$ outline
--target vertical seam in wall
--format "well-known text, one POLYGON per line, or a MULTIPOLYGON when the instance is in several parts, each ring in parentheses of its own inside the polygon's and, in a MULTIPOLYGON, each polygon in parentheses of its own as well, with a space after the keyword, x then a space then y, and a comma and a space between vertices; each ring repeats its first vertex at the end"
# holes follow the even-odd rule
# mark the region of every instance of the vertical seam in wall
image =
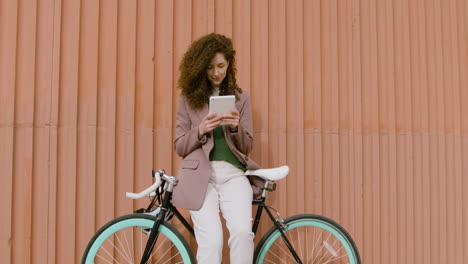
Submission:
MULTIPOLYGON (((282 26, 284 29, 284 65, 282 66, 282 70, 285 74, 284 75, 284 86, 279 86, 281 93, 285 95, 284 97, 285 103, 284 105, 286 109, 284 117, 284 122, 285 126, 283 129, 280 122, 279 126, 280 128, 279 135, 281 135, 281 130, 284 130, 283 135, 281 139, 285 143, 286 149, 286 155, 288 155, 287 146, 288 146, 287 142, 288 134, 287 128, 288 120, 288 103, 287 97, 288 99, 288 94, 285 90, 288 88, 288 80, 294 79, 297 77, 293 72, 293 76, 288 75, 287 66, 288 56, 291 56, 295 59, 294 55, 290 54, 288 55, 288 42, 287 38, 288 34, 288 25, 287 27, 288 21, 288 3, 286 0, 283 2, 284 8, 284 23, 282 26)), ((297 134, 298 130, 297 129, 297 123, 294 125, 295 129, 292 132, 297 143, 298 138, 299 138, 297 134)), ((298 165, 297 156, 296 154, 295 164, 293 165, 297 175, 298 165)), ((296 5, 298 1, 289 1, 290 5, 296 5)), ((294 108, 294 115, 297 116, 297 104, 294 108)), ((289 87, 295 89, 296 95, 299 90, 297 86, 295 87, 289 87)), ((297 148, 295 152, 297 155, 297 148)), ((293 26, 294 24, 294 18, 293 20, 293 26)), ((297 117, 295 121, 297 122, 297 117)))
MULTIPOLYGON (((231 23, 231 37, 234 42, 239 43, 239 40, 238 42, 236 38, 235 40, 235 21, 234 23, 235 17, 235 13, 234 8, 235 5, 232 0, 230 5, 231 23)), ((216 12, 215 13, 216 15, 216 12)))
MULTIPOLYGON (((394 159, 395 163, 394 163, 396 175, 395 183, 395 187, 397 191, 399 186, 398 169, 398 136, 397 132, 398 120, 397 103, 398 99, 397 95, 396 82, 397 78, 396 77, 396 51, 397 47, 396 42, 396 35, 395 31, 396 25, 395 26, 396 21, 395 14, 396 13, 395 9, 395 5, 392 0, 392 16, 393 18, 392 23, 392 32, 393 50, 394 48, 393 57, 393 68, 392 70, 394 82, 393 83, 394 87, 393 92, 394 90, 394 101, 395 109, 394 107, 395 122, 394 120, 395 128, 394 127, 395 135, 395 155, 394 159)), ((396 205, 395 216, 394 218, 398 226, 398 217, 399 219, 398 212, 399 214, 398 205, 398 195, 396 197, 395 203, 396 205)), ((396 259, 398 259, 399 251, 399 247, 397 242, 396 251, 396 259)), ((398 241, 399 235, 398 231, 395 234, 395 240, 398 241)))
MULTIPOLYGON (((79 7, 78 14, 79 12, 78 21, 78 34, 77 45, 78 43, 77 52, 77 70, 76 103, 75 108, 76 106, 75 133, 75 167, 76 165, 74 184, 75 192, 74 207, 75 215, 73 220, 74 224, 73 226, 76 235, 78 230, 77 217, 79 211, 78 206, 79 187, 78 184, 79 184, 78 180, 80 168, 79 163, 79 122, 80 114, 79 110, 80 90, 80 85, 81 81, 80 74, 80 64, 81 58, 80 54, 81 48, 81 43, 80 39, 81 33, 82 5, 82 1, 78 2, 79 7)), ((75 246, 74 250, 75 260, 79 253, 78 250, 79 248, 77 238, 75 234, 73 243, 75 246)))
MULTIPOLYGON (((156 99, 155 101, 156 95, 156 71, 158 70, 156 60, 156 48, 155 48, 157 41, 157 25, 156 27, 157 17, 158 4, 157 0, 154 4, 154 8, 153 12, 154 16, 153 25, 153 32, 154 40, 153 38, 152 48, 153 52, 152 57, 153 68, 152 75, 153 100, 152 111, 152 134, 151 132, 152 140, 152 155, 151 162, 153 169, 155 165, 155 155, 157 152, 157 148, 155 147, 156 125, 157 121, 156 120, 156 99)), ((174 43, 174 33, 172 39, 172 43, 174 43)), ((171 89, 171 93, 173 93, 175 89, 171 89)), ((171 24, 174 25, 174 19, 171 24)), ((174 57, 174 52, 171 57, 174 57)), ((170 85, 173 86, 173 83, 170 85)))
MULTIPOLYGON (((462 176, 467 174, 465 173, 466 169, 466 165, 463 161, 466 154, 466 147, 464 147, 463 143, 466 136, 464 133, 463 115, 463 105, 461 88, 463 83, 460 77, 459 83, 459 87, 460 94, 459 98, 460 102, 460 110, 459 108, 460 116, 460 137, 461 145, 460 149, 461 173, 461 186, 466 186, 467 178, 462 176)), ((465 12, 465 16, 458 20, 462 20, 464 17, 465 26, 460 28, 465 29, 465 37, 464 41, 460 40, 463 38, 459 38, 458 41, 461 44, 464 42, 466 48, 467 40, 467 33, 468 20, 465 12)), ((467 214, 463 210, 463 202, 465 201, 464 197, 466 197, 467 193, 462 191, 461 198, 462 207, 461 218, 461 223, 466 223, 467 219, 464 220, 464 216, 467 214)), ((463 67, 462 69, 463 64, 461 62, 458 69, 459 71, 459 76, 463 76, 463 67)), ((467 233, 466 230, 467 229, 466 225, 462 224, 462 228, 461 232, 462 236, 467 233)), ((462 251, 461 255, 462 259, 466 259, 467 254, 465 250, 463 250, 464 247, 462 246, 462 251)), ((462 3, 460 9, 462 10, 466 10, 466 3, 463 1, 459 1, 462 3)), ((463 45, 458 46, 459 50, 463 49, 463 45)), ((468 53, 465 52, 466 59, 468 59, 468 53)))
POLYGON ((97 208, 98 199, 96 193, 97 187, 98 169, 99 163, 97 162, 99 154, 98 140, 99 130, 99 75, 100 77, 99 70, 99 55, 100 23, 100 1, 98 1, 97 6, 98 7, 97 14, 97 33, 96 40, 97 44, 96 47, 97 51, 95 61, 96 59, 96 86, 95 97, 96 95, 95 123, 96 128, 95 131, 95 143, 94 141, 95 153, 94 175, 93 182, 94 190, 92 190, 95 194, 94 198, 93 211, 93 219, 90 220, 93 221, 93 231, 96 230, 97 208))
MULTIPOLYGON (((456 245, 454 251, 455 255, 454 257, 455 261, 458 259, 463 259, 463 250, 458 250, 463 248, 463 206, 463 164, 463 142, 462 129, 463 125, 462 120, 462 106, 463 102, 459 100, 462 96, 461 90, 463 71, 460 70, 463 64, 463 59, 461 56, 463 53, 459 47, 463 45, 461 40, 463 35, 460 31, 464 28, 459 24, 460 16, 458 10, 458 1, 454 5, 455 24, 456 40, 454 43, 456 47, 455 51, 458 56, 455 56, 456 63, 454 72, 457 72, 457 78, 454 84, 454 90, 455 97, 452 99, 459 102, 459 109, 454 108, 455 117, 457 112, 459 117, 454 119, 454 140, 456 144, 458 138, 459 145, 454 144, 453 154, 454 158, 453 163, 454 170, 455 202, 455 229, 458 229, 458 223, 460 223, 461 230, 455 236, 455 243, 456 245), (461 241, 461 246, 457 246, 459 241, 461 241), (457 161, 457 154, 459 154, 459 158, 457 161), (462 163, 458 166, 457 166, 458 162, 462 163), (458 60, 457 57, 461 57, 458 60), (459 212, 458 209, 462 209, 459 212), (460 199, 456 198, 460 197, 460 199)), ((453 105, 456 105, 455 101, 453 105)))
MULTIPOLYGON (((444 18, 442 8, 442 0, 438 1, 438 11, 440 18, 439 23, 440 31, 441 59, 441 82, 444 83, 446 79, 445 72, 444 58, 446 57, 446 53, 443 41, 444 33, 444 18)), ((443 149, 445 155, 447 155, 447 150, 446 137, 443 135, 447 132, 446 123, 446 110, 445 101, 446 95, 445 91, 442 95, 441 103, 442 103, 440 108, 443 112, 442 129, 438 135, 437 143, 439 147, 439 149, 443 149), (440 146, 441 141, 444 143, 440 146)), ((448 199, 447 185, 447 174, 448 176, 446 156, 441 162, 443 165, 443 171, 439 168, 440 173, 438 178, 439 180, 439 199, 441 198, 441 182, 445 182, 445 195, 444 200, 439 201, 439 209, 443 207, 443 212, 447 212, 446 204, 448 199), (442 174, 445 174, 445 177, 442 177, 442 174)), ((440 228, 441 221, 439 221, 439 233, 444 233, 438 238, 442 237, 447 241, 447 236, 448 228, 446 224, 444 228, 440 228)), ((442 257, 447 256, 448 252, 447 248, 444 248, 444 252, 438 255, 441 262, 443 262, 442 257)), ((445 215, 445 222, 448 223, 447 219, 448 215, 445 215)), ((442 220, 443 216, 440 214, 438 219, 442 220)))
POLYGON ((12 138, 12 149, 11 172, 11 199, 10 222, 11 223, 10 230, 10 261, 14 264, 14 257, 13 253, 14 243, 13 244, 14 238, 14 228, 15 224, 14 219, 14 194, 15 180, 14 182, 15 167, 16 139, 15 141, 16 135, 16 110, 17 92, 18 64, 17 57, 18 51, 19 19, 19 7, 21 3, 17 2, 16 11, 16 26, 15 57, 15 62, 14 69, 15 67, 14 76, 15 74, 13 88, 14 89, 13 96, 13 118, 12 131, 13 129, 12 138))
POLYGON ((17 105, 17 90, 18 69, 19 65, 18 58, 18 49, 20 29, 20 16, 19 18, 20 12, 19 13, 21 1, 17 1, 16 24, 16 37, 15 48, 16 46, 15 53, 15 73, 14 90, 15 90, 14 94, 13 117, 13 137, 12 139, 13 143, 12 173, 12 199, 11 220, 12 218, 11 225, 11 246, 10 250, 11 254, 11 260, 14 264, 15 256, 14 254, 15 236, 14 230, 15 226, 14 217, 15 209, 14 211, 15 197, 14 193, 15 187, 15 167, 16 161, 15 163, 16 151, 16 130, 17 132, 16 125, 16 117, 17 113, 16 109, 17 105))
MULTIPOLYGON (((303 88, 302 97, 302 136, 303 140, 304 148, 302 153, 303 155, 300 162, 303 164, 303 172, 305 175, 306 169, 306 153, 305 149, 307 145, 306 142, 306 138, 305 133, 306 125, 304 111, 305 113, 305 106, 307 103, 305 93, 306 88, 307 90, 306 83, 306 79, 305 77, 307 74, 304 69, 305 69, 306 60, 304 55, 305 55, 306 40, 305 21, 305 7, 304 0, 302 0, 301 2, 302 18, 301 16, 302 22, 301 20, 302 28, 301 32, 302 38, 302 62, 301 66, 302 70, 302 90, 303 88)), ((304 198, 307 198, 306 194, 308 189, 309 189, 306 185, 304 180, 303 188, 304 198)), ((308 202, 314 203, 305 199, 303 209, 309 208, 308 202)), ((308 176, 304 175, 304 178, 308 176)))
MULTIPOLYGON (((97 22, 98 20, 97 31, 97 45, 96 50, 97 48, 96 61, 97 65, 96 66, 97 71, 96 78, 96 88, 97 86, 96 93, 96 120, 95 151, 95 161, 96 163, 94 169, 94 191, 96 195, 99 185, 98 187, 99 180, 98 182, 99 170, 99 161, 98 163, 99 155, 99 143, 98 145, 99 137, 100 116, 99 113, 99 94, 100 74, 100 47, 101 33, 100 35, 101 27, 101 1, 98 1, 98 15, 97 22)), ((94 230, 98 229, 97 225, 98 209, 96 205, 98 202, 98 197, 99 196, 95 195, 94 218, 94 230)))
MULTIPOLYGON (((249 33, 250 33, 249 36, 249 67, 250 73, 252 70, 252 56, 253 58, 252 54, 251 56, 253 43, 252 38, 253 35, 252 30, 252 17, 251 17, 253 1, 250 1, 249 14, 249 23, 250 21, 249 28, 250 28, 249 33)), ((250 98, 252 102, 254 97, 253 94, 253 84, 252 80, 251 73, 249 75, 250 98)), ((253 132, 255 137, 255 126, 253 132)))
MULTIPOLYGON (((266 33, 267 35, 266 40, 267 38, 266 52, 267 56, 266 57, 266 64, 268 65, 266 81, 266 87, 269 87, 271 82, 270 79, 270 75, 271 69, 270 60, 269 56, 271 48, 270 43, 270 38, 272 34, 270 32, 271 3, 270 1, 266 1, 266 6, 267 4, 266 11, 267 9, 266 20, 266 33)), ((270 127, 271 122, 270 121, 270 107, 268 103, 266 103, 267 113, 267 117, 266 119, 267 123, 266 128, 267 126, 267 131, 266 131, 262 129, 262 131, 261 138, 265 135, 267 139, 266 141, 269 145, 270 140, 270 136, 268 134, 268 130, 270 127)), ((270 158, 271 158, 267 150, 266 155, 267 159, 267 164, 270 164, 270 158)), ((267 97, 269 102, 270 93, 271 94, 269 90, 265 88, 267 95, 265 96, 267 97)))
MULTIPOLYGON (((363 77, 362 60, 362 24, 361 1, 359 0, 358 4, 359 20, 359 70, 359 94, 360 102, 359 106, 360 120, 359 129, 360 133, 359 133, 361 140, 361 144, 357 147, 361 150, 360 153, 360 160, 361 174, 365 165, 362 151, 363 147, 363 139, 364 135, 362 126, 363 122, 363 118, 362 103, 363 103, 362 96, 362 81, 363 77)), ((362 173, 359 177, 360 177, 361 191, 361 207, 363 211, 360 213, 364 214, 365 208, 364 192, 363 179, 362 173)), ((364 221, 365 217, 363 215, 361 219, 362 220, 361 227, 361 237, 364 239, 366 227, 365 228, 364 221)), ((362 242, 364 243, 363 248, 367 248, 365 247, 366 242, 362 242)))
MULTIPOLYGON (((217 32, 217 26, 216 28, 217 24, 216 22, 217 20, 217 13, 216 2, 218 1, 214 0, 213 1, 213 20, 215 21, 212 21, 214 26, 213 29, 214 32, 217 32)), ((231 36, 230 36, 231 38, 233 37, 231 36)), ((232 11, 232 8, 231 9, 232 11)))
MULTIPOLYGON (((48 173, 48 190, 47 201, 48 199, 47 208, 47 215, 48 219, 47 223, 47 235, 48 239, 47 246, 47 259, 49 262, 53 258, 56 262, 56 254, 52 255, 54 256, 49 255, 50 251, 50 244, 51 236, 49 227, 50 227, 51 218, 49 218, 51 215, 51 207, 50 205, 52 202, 56 204, 56 199, 53 201, 50 200, 52 193, 51 186, 52 186, 51 182, 55 179, 54 187, 56 184, 56 178, 52 179, 52 174, 54 174, 51 167, 52 151, 53 144, 52 143, 54 130, 57 129, 57 123, 53 123, 53 119, 54 89, 54 75, 57 70, 55 67, 55 50, 59 48, 55 46, 56 40, 56 9, 57 1, 61 0, 54 0, 53 3, 52 31, 52 49, 50 61, 51 61, 50 89, 50 93, 49 95, 50 101, 48 118, 49 126, 49 138, 48 159, 48 163, 47 167, 48 173)), ((57 172, 58 166, 56 162, 55 167, 55 173, 57 172)), ((56 239, 56 235, 53 239, 55 244, 56 239)), ((55 151, 57 151, 57 145, 55 145, 55 151)))
MULTIPOLYGON (((375 176, 379 178, 379 184, 378 188, 379 192, 379 207, 382 209, 378 212, 380 223, 378 224, 382 224, 383 215, 382 208, 385 208, 386 204, 383 204, 383 200, 381 195, 384 188, 389 186, 383 186, 383 173, 381 173, 383 160, 381 150, 382 150, 381 145, 382 136, 380 128, 381 114, 381 109, 380 98, 382 97, 380 88, 379 84, 380 84, 381 77, 379 74, 379 70, 382 66, 379 62, 379 47, 380 49, 379 40, 379 32, 378 19, 379 1, 376 1, 375 8, 376 20, 374 24, 376 28, 376 60, 376 69, 377 99, 377 113, 377 134, 376 132, 378 138, 377 142, 378 146, 378 175, 375 176)), ((379 241, 379 246, 377 247, 379 251, 380 262, 383 263, 385 260, 382 259, 384 255, 383 253, 385 249, 383 249, 383 245, 382 241, 379 241)), ((387 131, 382 131, 388 136, 388 128, 387 131)), ((382 233, 380 233, 380 238, 382 237, 382 233)), ((383 110, 384 114, 387 111, 383 110)), ((386 34, 385 30, 383 34, 386 34)))
MULTIPOLYGON (((320 153, 321 155, 319 159, 321 164, 319 166, 320 170, 320 174, 318 175, 320 184, 320 191, 321 199, 323 196, 323 174, 324 170, 323 161, 323 128, 322 126, 323 122, 322 113, 323 115, 322 106, 322 100, 321 98, 320 109, 320 122, 318 132, 319 130, 320 142, 320 153)), ((318 1, 319 17, 318 19, 319 23, 319 39, 318 43, 320 52, 322 49, 322 43, 323 39, 322 34, 322 18, 321 5, 321 1, 318 1)), ((320 79, 319 89, 320 93, 320 97, 322 97, 322 91, 323 79, 322 72, 323 74, 322 65, 322 52, 318 53, 319 57, 318 59, 319 67, 318 67, 320 79)), ((320 207, 318 211, 323 214, 323 198, 320 203, 320 207)), ((315 148, 315 136, 313 140, 315 148)), ((315 157, 315 152, 314 155, 315 157)))
POLYGON ((194 33, 194 28, 196 23, 193 22, 195 15, 195 13, 193 1, 196 1, 194 0, 190 0, 191 4, 190 5, 190 15, 191 13, 190 22, 190 42, 194 41, 193 40, 192 38, 194 34, 193 31, 194 33))
MULTIPOLYGON (((416 190, 419 186, 416 185, 416 171, 415 156, 416 158, 415 149, 415 137, 417 137, 417 132, 415 128, 414 116, 415 98, 416 89, 413 85, 414 78, 420 77, 421 71, 418 76, 414 76, 414 66, 412 62, 412 55, 415 51, 412 50, 411 26, 412 19, 411 5, 408 0, 407 4, 408 28, 408 35, 409 71, 410 95, 411 113, 409 116, 410 124, 408 129, 412 132, 407 136, 411 138, 409 145, 411 149, 411 172, 412 174, 410 178, 412 182, 411 199, 413 210, 412 227, 413 225, 412 234, 413 239, 412 242, 412 247, 411 245, 412 250, 417 252, 416 240, 418 236, 414 227, 418 225, 416 221, 416 215, 414 209, 418 207, 416 203, 417 199, 415 196, 417 192, 416 190)), ((417 39, 419 30, 416 30, 416 37, 417 39)), ((414 251, 412 256, 413 260, 414 260, 414 251)), ((416 21, 418 15, 416 12, 416 21)), ((419 24, 415 21, 416 26, 419 24)), ((420 113, 421 115, 421 111, 416 111, 420 113)))
MULTIPOLYGON (((134 88, 134 96, 133 100, 134 104, 133 115, 133 155, 132 153, 133 161, 133 166, 132 171, 133 175, 131 177, 132 188, 135 189, 134 187, 136 182, 136 176, 137 166, 135 165, 136 161, 135 157, 136 157, 137 153, 136 148, 137 150, 137 144, 136 140, 137 136, 137 115, 136 111, 137 105, 137 96, 138 92, 137 87, 138 87, 137 82, 138 62, 139 59, 138 54, 138 34, 139 18, 138 20, 139 14, 139 3, 137 0, 135 3, 135 33, 134 40, 135 38, 134 53, 134 78, 133 82, 134 88)), ((132 200, 132 211, 134 203, 132 200)), ((156 5, 155 1, 153 5, 156 5)), ((143 125, 143 129, 145 129, 143 125)), ((150 145, 153 146, 153 144, 150 145)), ((153 33, 154 35, 154 30, 153 33)))
MULTIPOLYGON (((429 193, 431 188, 431 175, 430 171, 431 167, 430 163, 431 153, 430 155, 431 147, 431 138, 430 134, 431 124, 431 117, 430 112, 431 104, 430 106, 431 99, 430 90, 429 85, 426 90, 427 92, 427 114, 427 148, 429 153, 427 153, 427 159, 429 167, 428 170, 429 174, 427 175, 429 179, 428 178, 429 193)), ((423 40, 426 44, 425 54, 422 54, 427 58, 429 54, 430 47, 427 43, 429 42, 429 27, 427 26, 428 16, 428 12, 427 1, 422 1, 425 16, 424 17, 425 29, 424 27, 425 34, 425 38, 423 40)), ((429 231, 431 230, 432 222, 431 216, 433 209, 432 204, 426 207, 428 217, 427 222, 428 227, 429 231)), ((430 73, 429 65, 428 61, 430 60, 426 59, 425 72, 426 70, 425 82, 428 84, 431 82, 429 77, 430 73)), ((427 235, 429 247, 430 248, 432 234, 428 231, 427 235)), ((429 196, 429 204, 431 198, 429 196)), ((428 258, 430 260, 430 253, 428 258)))
MULTIPOLYGON (((56 99, 57 97, 56 116, 56 123, 57 121, 56 127, 57 131, 56 144, 56 154, 55 189, 56 187, 55 196, 55 210, 54 214, 56 227, 58 222, 57 210, 58 204, 59 194, 57 190, 58 186, 58 181, 59 177, 57 175, 60 168, 59 158, 60 154, 60 142, 59 138, 60 122, 61 110, 60 112, 61 99, 60 101, 61 78, 61 60, 62 38, 60 32, 58 32, 58 39, 59 47, 57 63, 57 92, 56 99)), ((60 20, 56 22, 60 24, 60 29, 62 29, 63 11, 63 7, 62 0, 57 0, 60 1, 60 20)), ((57 246, 57 242, 58 238, 57 230, 55 228, 54 241, 55 246, 57 246)), ((57 262, 57 251, 55 248, 54 257, 54 262, 57 262)), ((55 29, 55 22, 54 27, 55 29)), ((55 11, 54 14, 55 17, 55 11)), ((54 37, 55 40, 55 34, 54 37)))
POLYGON ((34 236, 33 238, 34 230, 34 201, 33 203, 34 197, 34 182, 35 176, 34 178, 35 164, 34 154, 35 130, 35 117, 36 109, 35 109, 37 105, 36 100, 37 92, 36 94, 37 84, 37 73, 36 69, 37 65, 38 49, 37 41, 38 31, 38 17, 39 1, 36 2, 35 16, 35 20, 34 45, 35 49, 34 60, 34 70, 33 81, 34 85, 33 90, 33 103, 32 110, 33 108, 32 119, 32 140, 31 153, 32 157, 31 166, 31 202, 31 221, 30 226, 31 238, 29 242, 31 251, 30 256, 30 263, 33 263, 34 244, 33 242, 34 236))
MULTIPOLYGON (((116 32, 115 37, 116 41, 115 54, 115 59, 116 57, 114 76, 115 86, 114 111, 114 151, 113 155, 114 157, 113 162, 114 176, 117 175, 118 174, 117 169, 118 155, 119 149, 118 151, 119 127, 119 121, 118 117, 119 104, 118 100, 119 94, 119 87, 120 85, 118 81, 119 59, 119 16, 119 12, 120 8, 119 5, 120 1, 116 1, 116 18, 115 22, 116 32)), ((113 196, 114 200, 113 203, 113 216, 117 215, 117 209, 116 203, 119 199, 116 197, 117 189, 117 181, 116 177, 114 177, 113 186, 113 196)))
MULTIPOLYGON (((137 87, 138 87, 137 82, 138 54, 137 50, 138 50, 138 5, 139 1, 135 1, 134 8, 134 29, 133 27, 134 33, 133 37, 134 39, 134 49, 133 72, 133 132, 129 134, 133 135, 132 164, 132 170, 133 175, 131 175, 131 180, 132 186, 130 187, 134 189, 135 184, 136 172, 136 164, 135 166, 136 161, 135 156, 136 158, 136 141, 137 133, 136 135, 137 117, 136 119, 137 113, 137 96, 138 92, 137 87)), ((142 130, 146 129, 142 125, 142 130)), ((133 205, 132 209, 133 212, 133 205)), ((132 203, 133 204, 133 200, 132 203)))
MULTIPOLYGON (((460 35, 459 37, 458 32, 460 32, 458 21, 458 14, 456 10, 457 8, 456 3, 455 5, 455 20, 454 27, 456 41, 452 42, 454 43, 452 44, 456 46, 456 49, 452 49, 456 52, 452 57, 454 58, 454 68, 460 69, 460 63, 461 65, 460 59, 458 59, 456 55, 460 55, 459 48, 459 42, 460 35)), ((461 79, 460 74, 457 70, 453 70, 454 74, 456 71, 457 73, 458 78, 456 80, 454 77, 454 93, 455 97, 453 99, 455 102, 456 98, 460 98, 461 96, 459 88, 461 79)), ((454 125, 453 134, 455 135, 460 134, 461 136, 461 118, 458 120, 454 118, 454 125)), ((460 111, 456 111, 455 106, 454 109, 454 114, 456 118, 457 112, 459 112, 461 117, 461 109, 460 111)))
MULTIPOLYGON (((177 14, 176 10, 176 6, 175 2, 171 1, 172 7, 172 21, 173 19, 172 28, 172 43, 171 47, 172 51, 172 70, 173 68, 172 77, 171 102, 170 106, 171 108, 171 112, 173 112, 174 106, 174 99, 176 95, 176 91, 175 91, 174 87, 177 87, 176 72, 178 71, 173 67, 178 64, 175 62, 176 56, 176 51, 175 47, 177 31, 176 33, 177 26, 176 28, 176 23, 181 23, 177 19, 176 14, 177 14)), ((174 134, 174 113, 172 113, 171 118, 170 127, 167 129, 170 130, 171 140, 172 142, 172 137, 174 134)), ((172 171, 175 171, 174 165, 174 159, 171 157, 174 157, 174 146, 171 149, 171 155, 170 164, 168 164, 172 171)), ((155 49, 155 56, 157 51, 155 49)), ((157 128, 155 123, 156 130, 157 128)), ((155 38, 155 42, 157 41, 155 38)), ((163 127, 164 130, 164 124, 163 127)), ((155 83, 156 85, 156 80, 155 83)))
POLYGON ((339 190, 337 193, 338 208, 336 211, 338 215, 335 216, 337 220, 342 220, 341 217, 343 215, 342 210, 343 206, 341 206, 341 200, 342 194, 341 189, 342 185, 341 176, 340 178, 342 168, 341 167, 341 151, 340 151, 342 143, 341 136, 340 123, 341 103, 342 94, 340 90, 340 85, 341 81, 340 74, 340 18, 340 3, 339 0, 336 4, 336 44, 337 52, 336 56, 337 78, 337 98, 338 96, 337 105, 338 110, 337 113, 337 142, 338 146, 337 165, 337 178, 338 178, 337 182, 338 186, 337 189, 339 190))
MULTIPOLYGON (((284 62, 286 66, 288 59, 288 43, 287 39, 288 33, 287 23, 288 19, 288 6, 285 0, 281 2, 283 9, 283 13, 284 21, 281 27, 283 27, 284 36, 281 41, 284 41, 284 62)), ((277 133, 277 137, 279 142, 286 141, 285 147, 285 151, 286 155, 285 160, 286 162, 288 159, 288 148, 287 139, 289 131, 288 132, 287 126, 283 130, 281 118, 278 123, 278 130, 274 132, 277 133)), ((279 94, 282 94, 283 87, 287 87, 289 78, 288 73, 285 66, 281 67, 284 74, 284 86, 279 85, 278 90, 279 94)), ((287 104, 288 100, 288 93, 286 93, 283 99, 285 103, 279 105, 283 105, 285 113, 284 117, 285 119, 284 121, 287 125, 288 118, 288 108, 287 104)), ((297 163, 292 163, 294 164, 289 164, 297 173, 297 163)), ((286 197, 286 205, 287 205, 295 200, 295 196, 292 201, 288 201, 288 197, 286 197)), ((296 135, 294 135, 294 139, 298 140, 297 139, 296 135)), ((293 132, 298 131, 294 129, 292 133, 296 134, 293 132)), ((285 206, 290 210, 290 206, 285 206)), ((285 190, 285 195, 287 192, 285 190)), ((270 15, 270 11, 268 14, 270 15)), ((275 96, 278 97, 278 95, 275 96)))

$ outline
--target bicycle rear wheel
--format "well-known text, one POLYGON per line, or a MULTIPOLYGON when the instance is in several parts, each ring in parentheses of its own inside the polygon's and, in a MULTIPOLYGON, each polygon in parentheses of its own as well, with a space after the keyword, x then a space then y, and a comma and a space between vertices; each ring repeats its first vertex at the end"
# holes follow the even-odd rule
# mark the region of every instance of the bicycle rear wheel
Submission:
MULTIPOLYGON (((86 249, 82 259, 82 263, 140 263, 149 235, 156 219, 152 216, 141 214, 131 214, 114 219, 102 227, 92 238, 86 249)), ((196 263, 187 243, 183 237, 174 227, 167 223, 163 223, 159 228, 159 235, 150 257, 147 263, 196 263)))
MULTIPOLYGON (((303 263, 326 264, 360 264, 360 256, 354 242, 345 229, 331 219, 317 215, 306 214, 289 217, 284 222, 286 227, 283 231, 302 262, 303 263)), ((298 263, 295 259, 285 243, 279 230, 274 226, 261 240, 255 251, 254 258, 254 263, 298 263)))

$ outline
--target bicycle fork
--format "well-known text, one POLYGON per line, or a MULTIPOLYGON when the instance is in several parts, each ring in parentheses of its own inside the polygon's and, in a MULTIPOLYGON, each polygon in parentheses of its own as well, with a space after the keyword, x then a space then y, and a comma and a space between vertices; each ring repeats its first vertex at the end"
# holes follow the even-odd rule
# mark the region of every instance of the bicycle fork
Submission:
POLYGON ((151 253, 153 249, 159 235, 159 228, 163 221, 166 214, 166 209, 161 208, 161 212, 158 215, 157 219, 154 224, 150 232, 149 236, 140 264, 146 264, 150 257, 151 257, 151 253))
POLYGON ((278 214, 278 218, 276 220, 270 211, 268 207, 265 207, 266 210, 269 216, 272 220, 274 224, 279 231, 284 242, 293 256, 296 262, 300 264, 304 264, 300 258, 289 240, 283 230, 284 230, 288 227, 285 223, 284 225, 284 221, 278 214))
POLYGON ((157 219, 154 224, 150 232, 150 233, 140 264, 146 264, 150 257, 151 257, 151 253, 153 249, 159 235, 159 228, 165 219, 168 210, 168 206, 167 206, 172 197, 172 190, 169 191, 171 192, 167 192, 165 196, 162 204, 160 213, 157 215, 157 219))

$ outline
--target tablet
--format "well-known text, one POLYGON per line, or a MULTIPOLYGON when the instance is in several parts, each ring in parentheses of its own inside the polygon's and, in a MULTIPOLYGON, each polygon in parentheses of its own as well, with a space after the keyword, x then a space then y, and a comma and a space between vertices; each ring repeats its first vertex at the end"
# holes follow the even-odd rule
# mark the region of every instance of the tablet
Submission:
POLYGON ((225 96, 211 96, 209 99, 209 112, 215 112, 218 116, 224 114, 229 113, 230 110, 235 108, 235 96, 233 95, 229 95, 225 96))

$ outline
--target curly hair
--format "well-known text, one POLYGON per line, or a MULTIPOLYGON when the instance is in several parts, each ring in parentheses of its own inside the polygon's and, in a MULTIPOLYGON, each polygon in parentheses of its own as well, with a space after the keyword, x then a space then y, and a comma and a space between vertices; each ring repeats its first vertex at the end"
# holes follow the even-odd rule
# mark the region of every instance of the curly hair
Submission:
POLYGON ((236 79, 236 70, 235 51, 233 47, 231 39, 219 34, 211 33, 200 38, 193 42, 183 57, 179 67, 181 74, 178 83, 178 87, 182 90, 182 94, 186 97, 189 104, 192 108, 197 109, 201 108, 208 102, 209 98, 212 94, 212 88, 207 75, 207 69, 211 61, 217 53, 222 53, 229 64, 225 77, 220 86, 220 95, 234 95, 239 99, 238 93, 243 93, 237 84, 236 79))

